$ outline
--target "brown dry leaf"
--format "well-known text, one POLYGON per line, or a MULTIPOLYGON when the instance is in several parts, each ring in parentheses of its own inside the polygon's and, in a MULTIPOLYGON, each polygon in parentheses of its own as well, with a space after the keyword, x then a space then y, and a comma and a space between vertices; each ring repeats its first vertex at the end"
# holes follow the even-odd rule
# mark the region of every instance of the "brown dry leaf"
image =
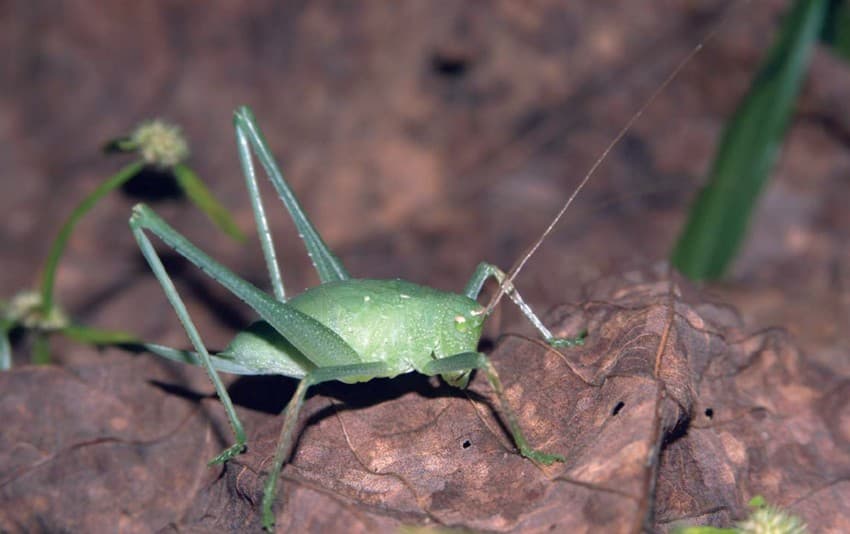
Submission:
MULTIPOLYGON (((508 335, 491 355, 529 439, 537 447, 566 456, 568 462, 542 468, 516 454, 491 407, 495 404, 483 376, 475 378, 467 395, 418 374, 353 386, 327 385, 315 389, 302 414, 303 428, 292 463, 285 468, 277 507, 279 532, 396 532, 403 525, 425 524, 490 531, 605 532, 666 531, 676 523, 728 525, 746 513, 745 501, 757 494, 802 516, 814 531, 850 531, 846 506, 850 499, 849 380, 824 373, 808 363, 780 330, 748 332, 730 308, 708 303, 674 278, 635 276, 599 282, 580 309, 560 308, 562 330, 583 322, 590 332, 585 348, 557 352, 534 340, 508 335)), ((249 433, 249 451, 222 468, 207 468, 205 462, 232 439, 219 404, 180 388, 182 370, 147 358, 115 358, 102 365, 71 368, 22 368, 0 375, 2 435, 0 454, 0 527, 5 531, 148 531, 237 532, 260 531, 259 510, 263 483, 281 421, 274 413, 282 408, 293 388, 286 379, 242 379, 231 388, 249 433)))

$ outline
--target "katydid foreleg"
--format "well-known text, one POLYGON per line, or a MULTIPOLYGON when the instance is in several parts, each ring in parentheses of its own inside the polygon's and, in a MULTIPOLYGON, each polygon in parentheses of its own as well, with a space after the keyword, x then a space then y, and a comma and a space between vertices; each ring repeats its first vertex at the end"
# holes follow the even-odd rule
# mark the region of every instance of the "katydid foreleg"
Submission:
POLYGON ((549 345, 560 347, 570 347, 582 345, 584 341, 583 336, 572 338, 556 338, 537 316, 530 307, 523 299, 505 272, 496 266, 482 261, 477 267, 466 287, 464 293, 470 298, 476 301, 487 278, 492 277, 503 287, 504 291, 531 323, 541 334, 549 345))
POLYGON ((562 455, 549 454, 532 448, 523 434, 517 418, 507 399, 497 371, 490 361, 484 354, 476 352, 468 352, 434 360, 427 365, 423 372, 429 375, 443 375, 454 372, 468 371, 474 369, 483 369, 500 403, 500 413, 504 415, 513 439, 522 456, 545 465, 549 465, 556 461, 566 461, 562 455))

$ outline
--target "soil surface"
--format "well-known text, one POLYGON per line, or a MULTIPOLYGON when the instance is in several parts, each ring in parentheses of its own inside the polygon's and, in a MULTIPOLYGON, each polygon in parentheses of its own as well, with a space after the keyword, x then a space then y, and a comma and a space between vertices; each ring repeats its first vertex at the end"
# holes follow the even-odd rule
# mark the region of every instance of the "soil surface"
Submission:
MULTIPOLYGON (((682 523, 730 524, 746 514, 746 501, 757 493, 801 516, 815 532, 850 532, 850 211, 850 68, 824 50, 817 51, 778 165, 760 204, 743 251, 726 281, 696 289, 663 266, 724 125, 773 37, 786 2, 732 3, 723 1, 605 2, 541 2, 351 4, 343 2, 145 3, 9 1, 0 8, 0 66, 0 296, 34 287, 51 240, 75 203, 129 159, 101 154, 105 141, 128 134, 139 121, 159 116, 180 124, 192 147, 190 164, 250 233, 254 220, 239 168, 231 120, 234 107, 249 104, 309 217, 355 277, 399 278, 459 291, 481 260, 508 268, 538 235, 619 129, 698 43, 715 33, 614 149, 577 202, 515 283, 527 299, 560 334, 590 333, 582 349, 551 351, 536 341, 533 330, 507 301, 487 328, 486 342, 531 443, 568 459, 543 469, 515 454, 484 376, 476 376, 467 395, 422 376, 316 388, 305 405, 297 448, 282 477, 277 513, 280 531, 396 531, 403 525, 433 525, 491 531, 662 531, 682 523)), ((233 437, 203 370, 114 349, 100 351, 55 337, 50 341, 56 366, 30 367, 28 338, 16 339, 14 371, 0 374, 0 530, 12 532, 99 531, 258 531, 262 486, 281 423, 280 413, 296 383, 281 377, 226 378, 250 442, 248 451, 224 467, 205 466, 233 437)), ((243 245, 227 238, 179 194, 167 176, 146 173, 103 201, 77 228, 59 271, 58 292, 63 307, 80 323, 132 331, 148 341, 186 348, 187 339, 126 226, 132 204, 145 201, 196 244, 255 284, 269 287, 256 236, 243 245)), ((163 249, 169 268, 208 346, 219 349, 255 316, 202 274, 163 249)), ((287 214, 262 184, 287 286, 293 294, 318 282, 287 214)))

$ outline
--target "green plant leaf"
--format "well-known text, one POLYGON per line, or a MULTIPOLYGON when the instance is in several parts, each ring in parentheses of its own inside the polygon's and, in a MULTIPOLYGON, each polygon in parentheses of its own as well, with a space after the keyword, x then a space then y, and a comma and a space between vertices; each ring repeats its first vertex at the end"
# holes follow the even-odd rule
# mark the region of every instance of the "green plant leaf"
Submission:
POLYGON ((63 334, 76 341, 89 344, 100 345, 140 344, 142 343, 137 336, 126 332, 101 329, 80 325, 71 325, 60 330, 63 334))
POLYGON ((11 344, 9 338, 9 334, 11 330, 10 323, 7 321, 3 321, 0 325, 0 371, 11 370, 12 362, 11 344))
POLYGON ((123 138, 118 138, 107 141, 103 146, 103 152, 107 154, 118 154, 132 152, 138 150, 138 144, 129 137, 121 137, 123 138))
POLYGON ((748 501, 748 506, 755 509, 762 508, 768 505, 767 504, 765 498, 761 495, 757 495, 753 497, 748 501))
POLYGON ((220 204, 209 190, 193 171, 184 164, 178 164, 171 168, 178 184, 190 200, 209 217, 211 221, 232 238, 240 242, 245 241, 246 237, 238 227, 230 214, 224 206, 220 204))
POLYGON ((837 55, 850 62, 850 1, 846 0, 829 0, 829 4, 820 38, 822 42, 830 46, 837 55))
POLYGON ((36 331, 34 334, 34 342, 33 347, 32 364, 41 365, 49 364, 51 360, 49 342, 49 338, 46 332, 36 331))
POLYGON ((696 280, 719 278, 723 275, 742 242, 752 209, 773 165, 814 45, 822 28, 828 0, 797 0, 786 16, 776 42, 770 51, 750 89, 724 131, 706 186, 701 192, 690 212, 688 221, 673 251, 671 261, 684 275, 696 280))

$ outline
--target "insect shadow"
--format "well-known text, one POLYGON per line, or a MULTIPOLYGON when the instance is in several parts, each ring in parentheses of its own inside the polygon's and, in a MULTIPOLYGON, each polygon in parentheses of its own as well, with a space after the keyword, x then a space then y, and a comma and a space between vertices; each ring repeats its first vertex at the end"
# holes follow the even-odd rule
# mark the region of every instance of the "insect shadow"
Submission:
MULTIPOLYGON (((412 394, 428 399, 451 398, 463 398, 484 405, 493 417, 503 435, 510 435, 510 430, 498 415, 498 410, 489 399, 475 391, 468 389, 463 391, 427 376, 411 372, 393 379, 378 378, 369 383, 345 384, 336 381, 319 384, 306 395, 308 399, 318 395, 338 401, 318 409, 303 421, 303 429, 311 427, 330 417, 334 417, 341 413, 368 408, 412 394)), ((234 405, 270 415, 279 415, 297 389, 298 380, 278 375, 241 376, 227 389, 234 405)), ((199 406, 203 400, 215 398, 215 394, 203 394, 177 383, 152 380, 148 383, 168 394, 181 398, 199 406)), ((293 453, 300 447, 300 433, 293 441, 293 453)), ((226 436, 216 429, 219 438, 225 440, 226 436)), ((463 448, 471 446, 467 440, 463 448)))
MULTIPOLYGON (((486 397, 472 390, 463 391, 440 382, 435 382, 427 376, 418 374, 408 374, 393 378, 377 378, 369 383, 347 384, 328 382, 315 386, 305 397, 321 396, 334 399, 340 403, 318 411, 305 422, 304 427, 318 423, 332 413, 363 409, 397 399, 405 395, 416 394, 426 399, 449 398, 465 398, 486 404, 493 413, 498 413, 486 397)), ((299 380, 277 375, 240 376, 227 390, 235 405, 270 415, 279 415, 294 394, 299 380)), ((150 384, 166 393, 198 404, 204 399, 215 398, 215 394, 203 394, 178 383, 150 379, 150 384)))

